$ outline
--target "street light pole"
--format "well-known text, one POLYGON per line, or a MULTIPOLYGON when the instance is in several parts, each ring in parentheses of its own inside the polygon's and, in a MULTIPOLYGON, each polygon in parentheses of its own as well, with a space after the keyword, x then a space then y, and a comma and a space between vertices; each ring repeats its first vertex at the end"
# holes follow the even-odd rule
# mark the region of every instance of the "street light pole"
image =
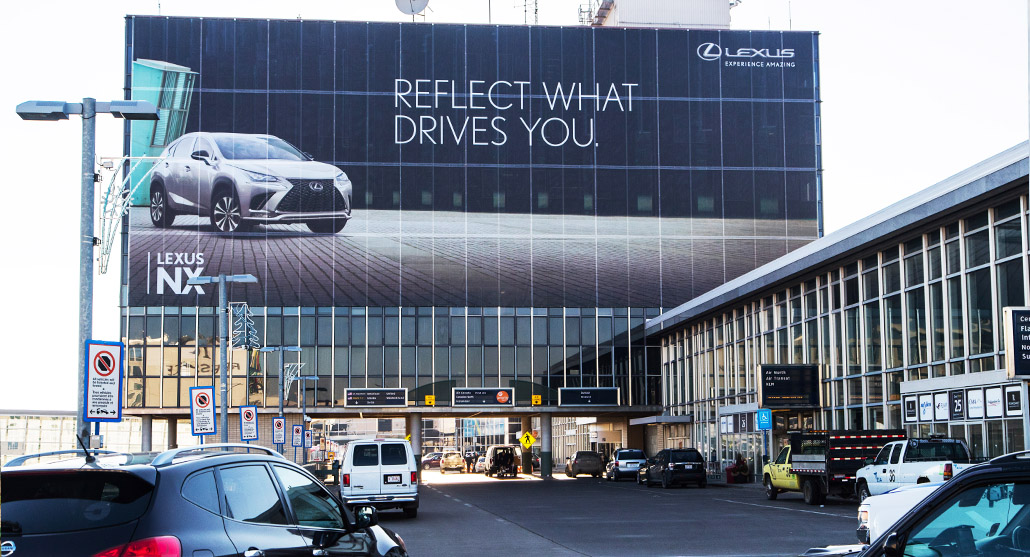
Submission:
POLYGON ((219 377, 220 411, 221 415, 219 422, 221 443, 228 443, 228 397, 227 374, 228 357, 227 353, 228 335, 228 295, 226 287, 228 282, 257 283, 257 278, 250 274, 234 275, 220 274, 216 276, 194 276, 187 281, 187 285, 198 286, 217 283, 219 288, 219 306, 218 310, 219 316, 219 377))
POLYGON ((76 433, 88 445, 90 431, 83 414, 86 394, 85 375, 87 353, 86 342, 92 338, 93 267, 94 225, 95 123, 96 109, 95 98, 84 98, 82 104, 82 129, 80 220, 79 254, 80 258, 79 293, 79 335, 78 342, 79 358, 77 392, 76 433))
POLYGON ((16 112, 23 120, 50 121, 67 120, 69 115, 78 114, 82 119, 80 205, 80 273, 79 296, 79 365, 77 371, 77 401, 76 432, 85 445, 89 447, 89 430, 84 417, 86 391, 85 374, 87 351, 86 344, 92 335, 93 248, 95 244, 94 231, 95 137, 95 118, 98 113, 109 113, 115 117, 130 120, 159 120, 157 108, 151 102, 130 100, 103 102, 97 102, 93 97, 82 98, 82 103, 68 103, 61 101, 26 101, 16 106, 16 112))

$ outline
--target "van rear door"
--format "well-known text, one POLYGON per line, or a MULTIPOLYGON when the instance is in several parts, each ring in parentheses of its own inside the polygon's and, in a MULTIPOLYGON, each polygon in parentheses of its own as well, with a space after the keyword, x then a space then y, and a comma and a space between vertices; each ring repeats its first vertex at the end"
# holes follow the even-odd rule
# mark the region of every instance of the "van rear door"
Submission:
POLYGON ((361 443, 353 446, 351 477, 351 489, 348 494, 352 496, 373 496, 381 494, 381 486, 379 445, 375 443, 361 443))
POLYGON ((411 474, 415 469, 408 452, 408 442, 385 442, 380 445, 381 450, 380 469, 383 495, 390 495, 400 493, 411 493, 411 474))

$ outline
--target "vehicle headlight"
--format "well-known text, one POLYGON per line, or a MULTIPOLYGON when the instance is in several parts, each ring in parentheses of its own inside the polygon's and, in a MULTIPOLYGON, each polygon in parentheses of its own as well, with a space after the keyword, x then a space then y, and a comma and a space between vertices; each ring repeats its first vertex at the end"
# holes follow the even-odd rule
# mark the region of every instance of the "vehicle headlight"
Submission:
POLYGON ((249 181, 257 183, 277 183, 282 181, 278 176, 257 172, 242 168, 236 167, 247 175, 249 181))
POLYGON ((335 185, 339 188, 346 190, 352 187, 351 182, 347 176, 344 172, 341 172, 335 176, 334 181, 335 185))

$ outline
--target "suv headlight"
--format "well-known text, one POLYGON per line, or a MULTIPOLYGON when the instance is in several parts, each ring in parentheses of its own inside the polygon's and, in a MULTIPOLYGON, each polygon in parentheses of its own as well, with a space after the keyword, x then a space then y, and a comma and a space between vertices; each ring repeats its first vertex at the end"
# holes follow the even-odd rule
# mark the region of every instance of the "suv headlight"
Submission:
POLYGON ((239 167, 235 167, 246 174, 250 182, 259 183, 278 183, 282 180, 277 176, 258 172, 239 167))
POLYGON ((352 185, 350 180, 344 172, 341 172, 334 177, 334 182, 337 187, 346 190, 350 189, 352 185))

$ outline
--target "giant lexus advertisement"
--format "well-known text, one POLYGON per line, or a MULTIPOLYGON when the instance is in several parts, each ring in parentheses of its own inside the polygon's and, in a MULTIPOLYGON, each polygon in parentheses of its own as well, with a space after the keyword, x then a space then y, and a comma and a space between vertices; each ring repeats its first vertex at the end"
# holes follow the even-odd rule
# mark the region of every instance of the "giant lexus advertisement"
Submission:
POLYGON ((127 84, 133 98, 151 100, 162 111, 159 122, 132 122, 127 150, 142 163, 133 170, 128 249, 128 304, 136 306, 209 306, 218 294, 210 287, 186 284, 191 276, 250 273, 258 283, 232 285, 231 299, 259 306, 396 306, 673 307, 816 238, 820 230, 817 37, 816 33, 544 27, 147 17, 127 17, 127 84))

